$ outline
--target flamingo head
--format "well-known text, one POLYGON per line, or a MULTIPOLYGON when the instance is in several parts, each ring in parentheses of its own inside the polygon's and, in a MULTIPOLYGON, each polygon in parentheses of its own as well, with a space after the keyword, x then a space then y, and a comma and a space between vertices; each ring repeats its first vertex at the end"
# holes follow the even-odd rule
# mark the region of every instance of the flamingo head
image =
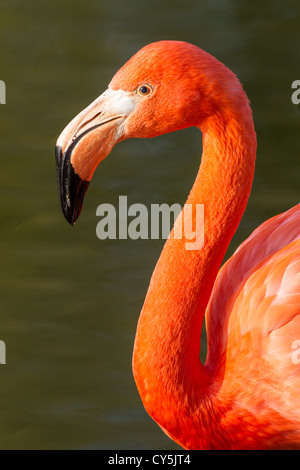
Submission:
POLYGON ((235 75, 221 63, 204 51, 191 44, 178 41, 161 41, 147 45, 136 53, 115 75, 109 85, 108 89, 72 120, 63 131, 57 140, 56 155, 57 177, 62 208, 65 218, 73 226, 81 211, 84 197, 95 170, 99 163, 108 155, 115 144, 127 138, 139 137, 148 138, 192 126, 200 126, 211 116, 227 105, 228 91, 232 98, 240 89, 235 75))

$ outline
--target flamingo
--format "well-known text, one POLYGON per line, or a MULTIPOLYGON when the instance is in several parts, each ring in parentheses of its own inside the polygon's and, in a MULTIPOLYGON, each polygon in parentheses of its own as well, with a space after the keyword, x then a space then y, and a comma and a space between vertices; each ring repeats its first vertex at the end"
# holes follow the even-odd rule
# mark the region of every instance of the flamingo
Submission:
POLYGON ((168 436, 185 449, 300 449, 300 364, 292 358, 300 338, 300 204, 262 223, 220 269, 228 245, 238 226, 248 200, 254 175, 256 152, 256 136, 251 109, 247 96, 235 74, 213 56, 194 45, 179 41, 159 41, 143 47, 115 74, 106 91, 69 123, 58 138, 56 148, 57 176, 63 213, 69 224, 74 225, 80 213, 86 191, 97 166, 110 152, 115 144, 125 139, 138 137, 147 138, 193 126, 202 130, 203 150, 199 171, 187 200, 188 205, 204 204, 204 244, 199 250, 186 250, 185 237, 175 240, 174 231, 182 219, 177 219, 154 270, 138 323, 133 354, 133 375, 145 409, 168 436), (207 356, 204 364, 200 361, 201 333, 204 316, 207 335, 207 356))

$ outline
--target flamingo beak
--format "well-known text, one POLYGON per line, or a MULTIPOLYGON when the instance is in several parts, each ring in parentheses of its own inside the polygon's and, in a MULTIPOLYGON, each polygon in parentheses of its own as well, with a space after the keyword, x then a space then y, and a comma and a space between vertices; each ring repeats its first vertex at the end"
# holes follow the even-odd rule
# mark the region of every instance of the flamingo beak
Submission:
POLYGON ((61 205, 64 217, 73 226, 80 215, 85 195, 95 170, 99 163, 108 155, 115 144, 124 138, 124 123, 128 115, 133 109, 133 101, 130 93, 120 90, 116 91, 109 89, 98 98, 72 120, 58 138, 55 151, 56 159, 57 180, 61 205))

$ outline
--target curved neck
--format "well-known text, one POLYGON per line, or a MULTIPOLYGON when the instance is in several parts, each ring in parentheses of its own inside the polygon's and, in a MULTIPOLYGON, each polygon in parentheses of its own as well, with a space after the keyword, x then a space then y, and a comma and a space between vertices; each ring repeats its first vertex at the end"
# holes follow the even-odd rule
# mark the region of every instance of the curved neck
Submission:
MULTIPOLYGON (((199 358, 201 333, 204 314, 217 274, 227 248, 244 212, 251 188, 254 172, 256 148, 256 139, 250 107, 246 98, 239 112, 235 109, 209 119, 201 127, 203 135, 203 153, 200 168, 187 202, 193 205, 204 204, 204 244, 200 250, 186 250, 186 238, 178 240, 171 236, 165 245, 154 271, 138 324, 133 359, 134 376, 141 396, 148 411, 161 426, 167 428, 169 403, 184 403, 192 397, 190 404, 195 405, 195 393, 200 401, 199 392, 203 398, 212 379, 211 373, 202 365, 199 358)), ((176 220, 175 229, 180 220, 176 220)))

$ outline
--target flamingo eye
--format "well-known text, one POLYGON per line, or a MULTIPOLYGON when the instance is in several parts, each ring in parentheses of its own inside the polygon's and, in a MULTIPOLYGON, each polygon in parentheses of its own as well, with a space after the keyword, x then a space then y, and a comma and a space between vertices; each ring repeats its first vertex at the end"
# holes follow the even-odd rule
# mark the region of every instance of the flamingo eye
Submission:
POLYGON ((152 88, 148 85, 143 85, 139 86, 137 90, 138 94, 142 96, 146 96, 150 94, 152 92, 152 88))

